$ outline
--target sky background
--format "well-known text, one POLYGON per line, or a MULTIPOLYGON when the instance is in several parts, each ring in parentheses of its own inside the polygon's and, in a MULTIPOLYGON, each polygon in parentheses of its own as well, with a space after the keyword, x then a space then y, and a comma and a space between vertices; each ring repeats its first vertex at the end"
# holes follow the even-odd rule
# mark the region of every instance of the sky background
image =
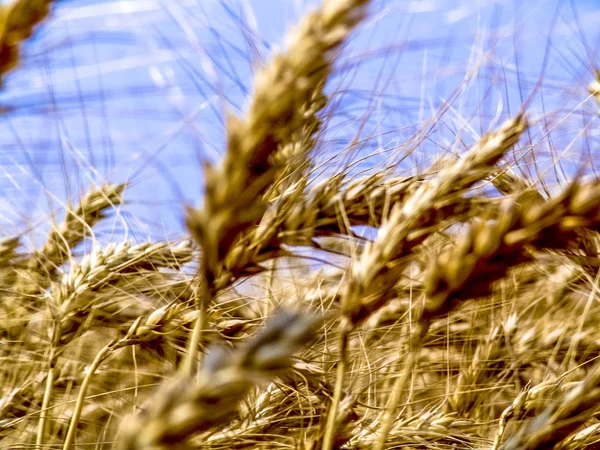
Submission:
MULTIPOLYGON (((319 2, 303 0, 56 0, 52 15, 24 46, 22 66, 5 77, 0 96, 0 226, 5 236, 32 228, 42 237, 54 210, 59 212, 69 196, 77 197, 93 183, 130 181, 126 205, 99 229, 99 235, 111 237, 124 231, 131 240, 175 238, 183 233, 183 205, 200 203, 202 188, 201 160, 217 161, 225 148, 223 111, 241 114, 252 87, 253 71, 281 46, 285 32, 319 2)), ((600 1, 567 1, 373 0, 369 16, 343 51, 327 89, 333 94, 333 119, 329 120, 318 151, 321 158, 332 157, 359 136, 363 143, 354 158, 366 157, 355 168, 356 172, 394 163, 405 172, 418 171, 440 153, 462 151, 487 130, 518 111, 525 98, 534 124, 526 142, 536 144, 536 161, 517 150, 513 156, 520 158, 527 176, 563 179, 582 163, 593 169, 598 145, 597 106, 589 97, 585 86, 593 79, 592 66, 600 63, 600 1), (420 145, 404 160, 401 146, 437 116, 420 145), (562 157, 560 167, 553 169, 557 155, 562 157)))

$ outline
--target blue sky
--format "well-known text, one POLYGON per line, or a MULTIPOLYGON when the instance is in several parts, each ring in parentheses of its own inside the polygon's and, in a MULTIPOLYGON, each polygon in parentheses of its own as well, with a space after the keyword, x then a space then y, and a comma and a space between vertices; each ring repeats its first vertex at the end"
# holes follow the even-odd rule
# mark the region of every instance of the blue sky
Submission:
MULTIPOLYGON (((285 31, 318 2, 302 0, 73 0, 56 2, 52 16, 25 46, 22 66, 5 78, 0 100, 2 106, 0 152, 1 225, 6 236, 32 226, 42 231, 51 211, 59 209, 69 194, 76 195, 93 183, 131 181, 126 204, 114 221, 107 221, 102 230, 107 235, 125 228, 134 239, 174 237, 183 232, 183 204, 198 204, 202 187, 201 160, 217 160, 225 147, 223 110, 241 113, 252 86, 252 71, 281 45, 285 31)), ((448 102, 452 102, 427 137, 399 167, 410 172, 428 163, 433 156, 449 151, 459 151, 491 126, 518 110, 523 100, 536 93, 528 109, 536 121, 531 137, 540 153, 538 168, 547 176, 561 179, 560 171, 548 171, 548 162, 564 151, 565 174, 582 161, 592 164, 597 143, 596 105, 588 97, 585 86, 592 79, 591 66, 599 62, 600 1, 563 1, 373 0, 369 19, 362 25, 340 57, 328 89, 334 93, 336 119, 329 121, 319 154, 324 158, 338 152, 360 133, 365 143, 356 157, 370 155, 357 169, 361 169, 401 160, 401 146, 448 102)), ((535 166, 529 161, 527 168, 535 178, 535 166)))

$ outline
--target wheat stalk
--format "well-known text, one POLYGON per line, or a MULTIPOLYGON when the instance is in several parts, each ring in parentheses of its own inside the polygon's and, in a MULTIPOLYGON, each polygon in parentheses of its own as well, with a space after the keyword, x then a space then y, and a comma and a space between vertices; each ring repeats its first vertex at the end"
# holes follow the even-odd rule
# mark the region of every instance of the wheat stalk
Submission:
MULTIPOLYGON (((220 268, 240 234, 257 224, 267 208, 262 196, 273 186, 280 168, 274 155, 292 138, 306 132, 306 111, 315 109, 305 105, 321 105, 320 100, 315 101, 315 92, 320 92, 331 71, 335 53, 364 14, 363 8, 368 0, 347 0, 343 1, 326 1, 320 10, 306 16, 299 26, 287 36, 286 52, 276 57, 256 75, 253 95, 245 119, 230 117, 227 128, 227 151, 220 167, 205 165, 205 200, 202 210, 188 209, 187 226, 202 248, 202 291, 198 296, 197 307, 201 312, 189 344, 188 358, 182 366, 182 372, 191 372, 200 336, 206 324, 206 310, 216 293, 215 280, 220 268)), ((316 130, 309 126, 309 135, 316 130)))
MULTIPOLYGON (((394 294, 393 288, 405 267, 411 251, 429 235, 422 230, 428 226, 427 220, 432 217, 431 211, 436 209, 444 202, 451 202, 472 185, 488 176, 505 152, 514 145, 527 126, 524 116, 518 116, 503 125, 498 131, 487 134, 471 149, 463 159, 452 165, 445 167, 429 182, 422 185, 403 202, 393 206, 389 216, 379 229, 375 241, 367 245, 360 257, 351 267, 350 281, 342 299, 346 320, 340 336, 340 346, 342 350, 336 384, 336 395, 333 400, 330 422, 323 448, 327 450, 331 449, 334 435, 333 423, 344 375, 344 351, 349 330, 361 322, 391 299, 394 294)), ((394 411, 389 410, 388 419, 384 421, 381 440, 378 449, 382 449, 393 420, 394 411)), ((394 397, 399 395, 400 387, 395 387, 389 404, 395 406, 399 402, 394 397)), ((401 384, 406 383, 401 376, 401 384)))

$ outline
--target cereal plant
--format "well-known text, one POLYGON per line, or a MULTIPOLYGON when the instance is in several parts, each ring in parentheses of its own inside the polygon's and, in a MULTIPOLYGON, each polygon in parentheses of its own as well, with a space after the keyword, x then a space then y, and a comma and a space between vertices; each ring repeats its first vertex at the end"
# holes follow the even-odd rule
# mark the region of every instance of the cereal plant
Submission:
MULTIPOLYGON (((325 0, 287 32, 285 43, 257 66, 244 111, 227 111, 222 156, 197 168, 205 186, 196 205, 178 205, 185 218, 186 234, 177 240, 139 242, 116 233, 105 243, 95 232, 127 204, 131 180, 96 185, 55 211, 45 240, 36 246, 27 237, 34 229, 4 236, 0 244, 0 355, 0 449, 92 448, 129 450, 294 448, 303 449, 480 449, 501 450, 598 448, 600 440, 600 345, 598 275, 600 256, 600 183, 593 170, 594 155, 552 182, 548 174, 568 157, 549 136, 578 113, 579 136, 597 131, 597 116, 583 113, 583 107, 600 109, 600 72, 589 71, 587 85, 572 91, 581 109, 531 112, 538 90, 523 98, 519 109, 497 115, 490 128, 471 142, 458 131, 449 151, 405 171, 406 158, 440 135, 446 116, 453 113, 452 98, 433 111, 395 151, 363 171, 361 145, 378 137, 362 136, 340 149, 334 147, 330 165, 317 149, 329 146, 325 130, 333 122, 341 90, 331 89, 343 51, 358 30, 378 14, 378 2, 366 0, 325 0), (542 157, 551 146, 551 162, 542 157)), ((53 19, 50 1, 18 0, 0 9, 0 74, 17 74, 22 47, 40 22, 53 19)))

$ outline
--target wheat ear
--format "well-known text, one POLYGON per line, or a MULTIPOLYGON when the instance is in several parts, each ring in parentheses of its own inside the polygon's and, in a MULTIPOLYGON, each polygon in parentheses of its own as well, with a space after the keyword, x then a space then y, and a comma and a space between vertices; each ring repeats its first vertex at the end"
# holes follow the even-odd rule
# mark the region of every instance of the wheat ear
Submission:
POLYGON ((282 312, 269 321, 265 329, 255 338, 231 352, 227 352, 224 348, 214 348, 207 353, 203 367, 199 372, 197 381, 188 376, 176 376, 163 385, 153 401, 141 415, 124 421, 124 433, 120 443, 122 450, 137 450, 166 448, 186 440, 194 434, 229 420, 241 401, 255 385, 269 380, 280 372, 286 370, 291 362, 291 356, 308 341, 310 335, 314 333, 317 319, 306 312, 298 313, 282 312))
POLYGON ((51 0, 15 0, 11 5, 2 5, 0 9, 0 77, 17 66, 19 62, 20 50, 20 44, 32 35, 35 26, 42 22, 49 15, 51 0))
POLYGON ((181 367, 183 372, 191 372, 202 330, 205 328, 207 308, 215 294, 214 282, 221 265, 240 234, 257 224, 267 208, 263 196, 275 182, 281 161, 273 157, 292 137, 305 131, 307 122, 305 105, 314 103, 314 95, 321 90, 331 71, 335 53, 364 14, 364 6, 368 0, 326 0, 319 11, 310 14, 288 35, 285 53, 279 55, 256 75, 253 95, 245 119, 230 117, 227 128, 227 151, 220 167, 205 165, 205 199, 202 210, 188 210, 187 226, 202 248, 202 291, 197 297, 197 307, 201 312, 190 341, 187 360, 181 367))
MULTIPOLYGON (((7 282, 10 282, 13 299, 8 302, 4 302, 3 307, 8 308, 6 315, 22 316, 40 308, 39 299, 41 294, 50 287, 51 282, 56 278, 58 268, 68 260, 71 255, 71 250, 81 242, 84 238, 92 233, 92 229, 95 224, 105 217, 106 210, 120 204, 125 184, 115 185, 105 184, 97 188, 90 189, 81 199, 77 207, 73 208, 69 203, 67 207, 66 217, 61 225, 52 229, 42 249, 26 256, 21 256, 13 268, 14 273, 7 282)), ((22 331, 20 326, 10 325, 8 330, 11 335, 17 335, 22 331)))
POLYGON ((597 405, 600 398, 600 367, 597 363, 584 380, 573 384, 557 399, 549 403, 545 409, 534 418, 527 421, 509 438, 501 448, 503 450, 523 450, 535 448, 553 448, 597 413, 597 405))
MULTIPOLYGON (((341 326, 340 339, 341 356, 339 360, 336 381, 336 389, 332 403, 332 409, 323 445, 323 450, 331 450, 333 443, 336 406, 340 399, 345 370, 344 354, 347 343, 347 336, 350 330, 388 302, 395 295, 393 287, 402 274, 412 250, 428 236, 427 227, 431 227, 431 219, 437 215, 431 213, 443 204, 454 203, 464 191, 491 174, 496 164, 502 157, 518 140, 521 134, 527 127, 527 122, 522 114, 500 126, 499 130, 487 134, 459 161, 442 169, 433 179, 421 185, 404 201, 393 206, 389 216, 380 227, 375 240, 368 245, 351 268, 350 282, 342 296, 342 305, 344 312, 344 319, 341 326)), ((394 412, 390 411, 389 418, 384 421, 381 440, 378 449, 382 449, 386 439, 385 435, 392 425, 394 412)), ((398 399, 394 399, 397 390, 401 391, 402 387, 395 387, 389 405, 400 403, 398 399)), ((407 381, 401 376, 398 383, 402 384, 407 381)))

